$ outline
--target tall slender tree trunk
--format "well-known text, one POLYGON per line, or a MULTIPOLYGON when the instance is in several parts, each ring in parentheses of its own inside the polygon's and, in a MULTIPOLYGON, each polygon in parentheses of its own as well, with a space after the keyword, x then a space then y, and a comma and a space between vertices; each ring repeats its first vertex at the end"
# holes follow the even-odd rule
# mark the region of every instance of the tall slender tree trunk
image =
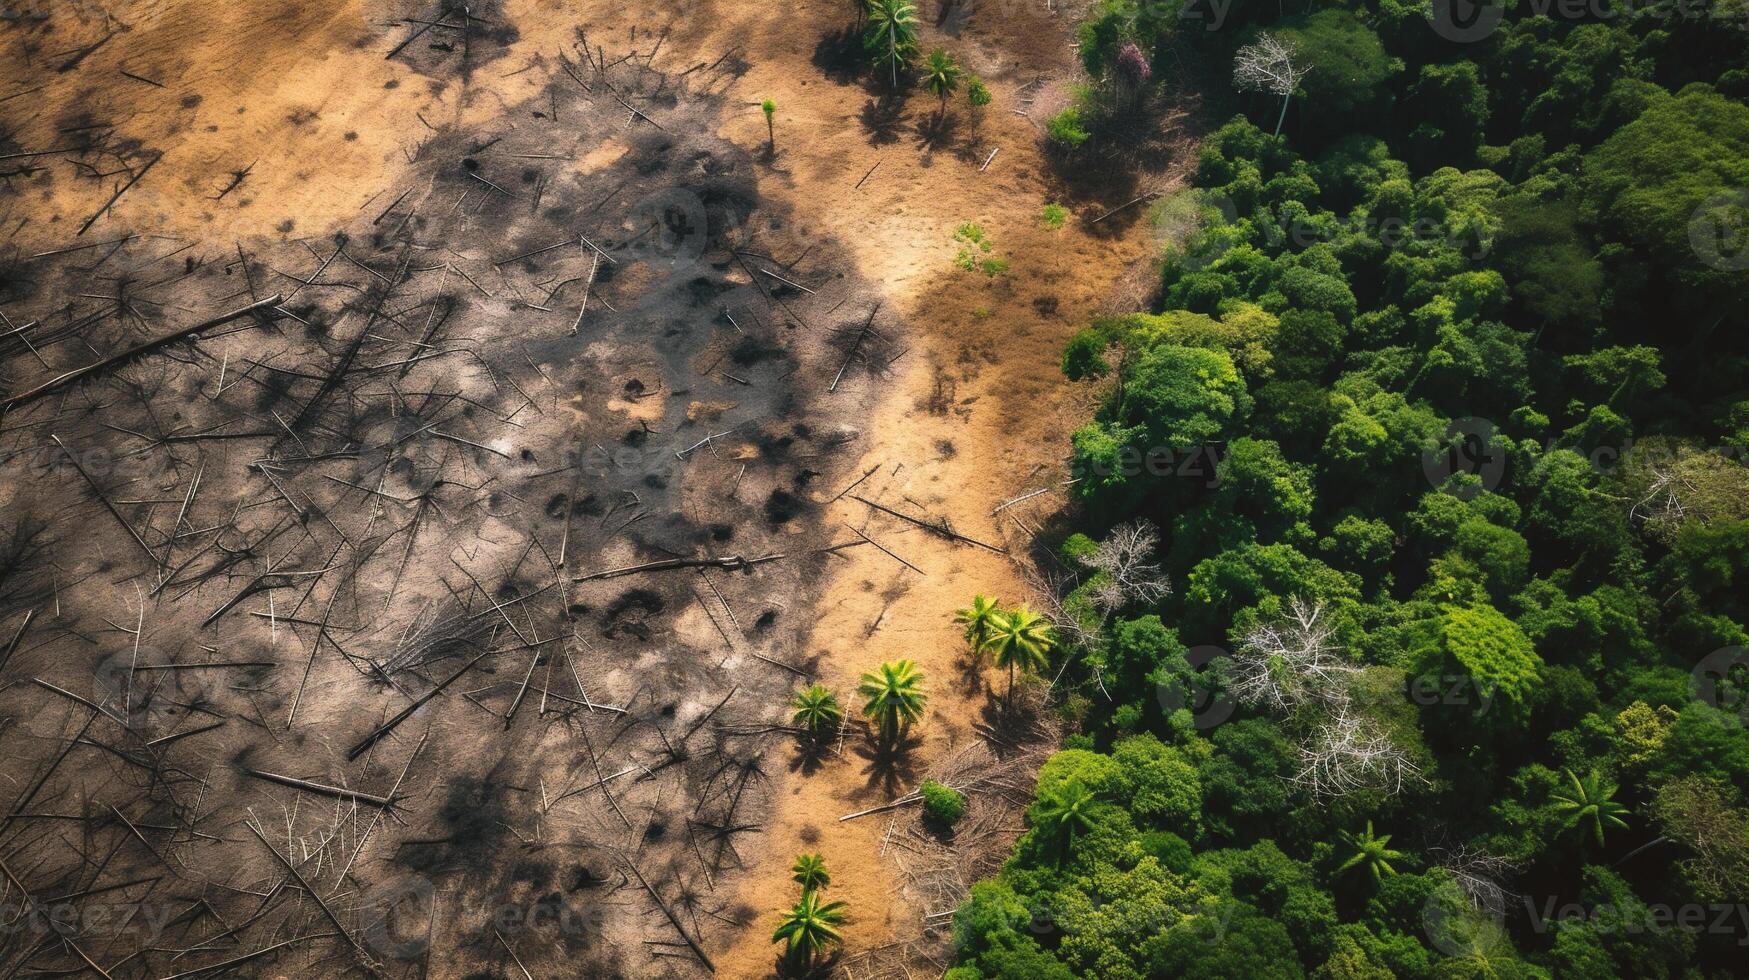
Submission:
POLYGON ((1279 136, 1291 98, 1291 91, 1283 96, 1283 101, 1275 130, 1274 135, 1279 136))

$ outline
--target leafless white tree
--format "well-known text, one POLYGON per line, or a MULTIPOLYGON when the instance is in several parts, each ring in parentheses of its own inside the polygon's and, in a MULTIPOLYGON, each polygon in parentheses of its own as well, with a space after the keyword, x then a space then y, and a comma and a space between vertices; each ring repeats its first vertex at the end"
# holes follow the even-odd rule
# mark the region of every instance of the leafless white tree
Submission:
POLYGON ((1334 631, 1321 606, 1296 597, 1290 601, 1288 613, 1282 621, 1258 625, 1245 634, 1237 650, 1231 655, 1227 669, 1228 691, 1238 702, 1284 713, 1314 701, 1334 710, 1348 705, 1350 681, 1361 671, 1346 660, 1331 639, 1334 631))
POLYGON ((1500 883, 1517 872, 1517 867, 1510 859, 1494 854, 1475 844, 1465 843, 1453 847, 1437 846, 1428 848, 1428 852, 1437 866, 1447 870, 1474 908, 1498 916, 1504 913, 1508 899, 1514 895, 1500 883))
POLYGON ((1279 136, 1291 96, 1305 75, 1311 71, 1312 65, 1296 61, 1298 54, 1295 43, 1269 33, 1262 33, 1256 41, 1240 48, 1236 54, 1234 64, 1234 85, 1242 91, 1262 91, 1281 96, 1282 105, 1275 132, 1279 136))
POLYGON ((1687 515, 1685 499, 1696 490, 1691 483, 1676 472, 1673 467, 1655 465, 1650 468, 1650 479, 1639 497, 1630 509, 1630 517, 1650 523, 1660 522, 1679 527, 1687 515))
POLYGON ((1160 534, 1151 522, 1139 521, 1118 526, 1111 531, 1094 553, 1082 561, 1088 568, 1105 574, 1105 580, 1090 592, 1089 599, 1102 614, 1107 615, 1131 603, 1154 603, 1170 595, 1170 582, 1153 558, 1160 534))
POLYGON ((1310 739, 1300 747, 1300 769, 1291 780, 1320 799, 1338 797, 1363 789, 1380 789, 1391 795, 1401 792, 1406 783, 1424 781, 1419 767, 1371 719, 1353 712, 1348 704, 1342 703, 1321 723, 1310 739))

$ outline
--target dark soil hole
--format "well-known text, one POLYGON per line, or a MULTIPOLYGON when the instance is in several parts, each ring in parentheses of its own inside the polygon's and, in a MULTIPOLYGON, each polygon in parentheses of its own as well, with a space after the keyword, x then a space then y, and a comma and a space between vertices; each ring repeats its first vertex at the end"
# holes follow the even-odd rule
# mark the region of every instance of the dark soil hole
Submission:
POLYGON ((745 336, 730 353, 731 360, 736 364, 742 366, 754 366, 764 361, 781 358, 784 353, 782 349, 752 336, 745 336))
POLYGON ((613 637, 626 633, 643 640, 649 640, 651 632, 648 620, 663 611, 667 602, 657 593, 646 589, 633 589, 623 594, 612 603, 605 612, 604 636, 613 637))
POLYGON ((774 524, 782 524, 796 517, 803 508, 802 501, 788 492, 778 488, 770 494, 764 506, 765 513, 769 521, 774 524))

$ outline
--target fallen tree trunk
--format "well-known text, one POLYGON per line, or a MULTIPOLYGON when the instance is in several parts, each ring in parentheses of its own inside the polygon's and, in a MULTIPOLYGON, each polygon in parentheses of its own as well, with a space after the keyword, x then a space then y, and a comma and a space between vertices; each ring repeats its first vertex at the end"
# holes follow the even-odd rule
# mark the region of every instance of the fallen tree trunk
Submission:
POLYGON ((279 293, 271 297, 211 319, 146 342, 110 357, 63 374, 37 387, 0 401, 0 411, 8 410, 30 402, 74 382, 98 375, 160 348, 198 334, 212 328, 275 306, 282 299, 279 293))
POLYGON ((643 572, 693 568, 718 568, 739 570, 784 558, 784 554, 771 554, 750 559, 739 555, 718 558, 688 559, 667 559, 576 576, 572 581, 579 582, 611 578, 643 572))

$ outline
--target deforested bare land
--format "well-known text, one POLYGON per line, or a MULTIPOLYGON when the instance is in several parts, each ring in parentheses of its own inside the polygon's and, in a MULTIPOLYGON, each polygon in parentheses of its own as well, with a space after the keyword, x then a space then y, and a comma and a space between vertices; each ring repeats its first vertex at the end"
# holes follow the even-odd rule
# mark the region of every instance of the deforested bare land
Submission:
MULTIPOLYGON (((5 577, 0 583, 5 895, 29 910, 0 953, 20 974, 97 968, 112 976, 235 975, 752 975, 771 965, 770 918, 795 847, 823 849, 855 905, 846 968, 896 970, 895 936, 939 947, 944 909, 1013 833, 1035 749, 987 741, 978 671, 959 672, 947 612, 973 591, 1022 589, 1007 556, 933 532, 912 516, 1008 547, 988 514, 998 502, 1052 481, 1050 350, 1103 284, 1075 282, 1088 255, 1136 256, 1136 243, 1032 229, 1045 170, 1019 113, 952 137, 829 72, 832 9, 807 10, 807 31, 774 10, 565 11, 518 4, 361 11, 288 5, 261 15, 139 3, 105 17, 50 17, 13 38, 5 105, 30 107, 7 133, 5 348, 5 577), (807 758, 783 729, 787 692, 806 679, 853 685, 856 672, 904 655, 931 671, 932 719, 906 759, 867 759, 855 729, 825 758, 807 758), (987 747, 1001 756, 958 846, 912 838, 912 808, 838 825, 837 816, 899 800, 987 747), (1042 278, 966 284, 940 253, 954 224, 983 220, 1042 278), (767 146, 754 102, 770 91, 802 121, 767 146)), ((1014 39, 969 32, 1000 95, 1023 107, 1040 80, 1003 54, 1014 39)), ((1019 552, 1033 506, 1003 512, 1019 552)))
POLYGON ((226 245, 105 228, 12 260, 6 344, 16 392, 7 406, 7 767, 16 795, 6 819, 8 898, 89 917, 93 904, 149 911, 125 934, 9 931, 7 957, 31 971, 96 962, 116 976, 254 970, 246 956, 323 971, 390 970, 418 957, 435 975, 459 975, 506 952, 602 974, 647 968, 652 954, 691 958, 710 917, 735 913, 702 901, 706 878, 733 870, 768 792, 764 740, 724 733, 768 727, 804 662, 792 598, 846 533, 811 519, 810 487, 839 471, 857 443, 855 395, 819 402, 835 377, 883 370, 884 342, 852 343, 873 307, 829 241, 791 239, 782 214, 760 204, 750 153, 711 135, 725 65, 675 78, 646 65, 645 51, 577 48, 552 85, 626 100, 627 109, 568 112, 564 126, 501 131, 433 127, 395 187, 332 235, 226 245), (250 310, 156 351, 59 384, 34 385, 218 314, 250 310), (429 950, 421 915, 472 925, 429 950), (632 99, 689 121, 685 132, 628 115, 632 99), (610 143, 624 148, 610 165, 582 172, 574 163, 610 143), (674 921, 650 929, 651 905, 674 921))

